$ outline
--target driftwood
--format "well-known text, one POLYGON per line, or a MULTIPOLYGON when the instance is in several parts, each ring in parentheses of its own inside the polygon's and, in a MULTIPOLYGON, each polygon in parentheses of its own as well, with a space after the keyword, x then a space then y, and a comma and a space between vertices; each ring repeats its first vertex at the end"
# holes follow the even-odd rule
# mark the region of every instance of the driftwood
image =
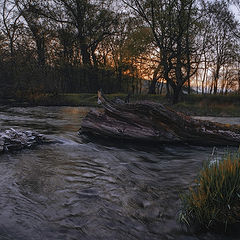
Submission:
POLYGON ((89 136, 122 140, 128 140, 136 142, 141 142, 145 141, 149 142, 166 143, 186 143, 196 145, 227 145, 238 146, 240 143, 240 126, 215 123, 208 121, 198 120, 175 111, 170 108, 160 104, 152 102, 126 103, 119 104, 109 101, 99 93, 98 96, 98 101, 104 107, 104 111, 90 111, 87 116, 82 120, 80 133, 89 136))
POLYGON ((46 143, 50 143, 51 141, 45 138, 43 135, 36 132, 30 131, 18 131, 14 129, 11 128, 11 129, 0 132, 0 153, 19 150, 26 148, 30 148, 36 145, 46 143))

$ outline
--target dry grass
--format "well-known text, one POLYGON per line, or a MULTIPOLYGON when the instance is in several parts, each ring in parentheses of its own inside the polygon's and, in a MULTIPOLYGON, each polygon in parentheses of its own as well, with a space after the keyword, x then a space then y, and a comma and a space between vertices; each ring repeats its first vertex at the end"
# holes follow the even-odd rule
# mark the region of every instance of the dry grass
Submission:
POLYGON ((183 209, 180 214, 180 221, 190 226, 196 224, 203 228, 208 229, 216 228, 224 226, 225 230, 231 225, 240 222, 240 153, 239 151, 235 153, 229 153, 223 156, 222 160, 207 164, 204 166, 195 182, 195 187, 190 187, 188 193, 182 196, 183 209))

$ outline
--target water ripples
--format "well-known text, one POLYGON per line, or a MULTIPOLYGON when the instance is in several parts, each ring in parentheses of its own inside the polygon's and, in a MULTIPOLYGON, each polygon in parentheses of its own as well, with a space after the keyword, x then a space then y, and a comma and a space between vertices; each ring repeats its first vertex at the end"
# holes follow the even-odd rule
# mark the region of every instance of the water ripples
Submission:
POLYGON ((204 147, 180 146, 131 146, 102 145, 85 141, 78 136, 77 131, 86 112, 87 108, 70 108, 58 107, 44 108, 39 107, 35 108, 16 108, 0 110, 0 121, 2 128, 16 126, 20 128, 27 127, 44 132, 61 143, 39 146, 31 150, 1 155, 0 168, 0 239, 28 240, 69 239, 99 240, 128 239, 183 239, 187 240, 208 239, 225 239, 220 236, 212 234, 195 235, 184 231, 176 221, 180 205, 179 194, 187 189, 200 169, 203 161, 207 159, 213 149, 204 147))

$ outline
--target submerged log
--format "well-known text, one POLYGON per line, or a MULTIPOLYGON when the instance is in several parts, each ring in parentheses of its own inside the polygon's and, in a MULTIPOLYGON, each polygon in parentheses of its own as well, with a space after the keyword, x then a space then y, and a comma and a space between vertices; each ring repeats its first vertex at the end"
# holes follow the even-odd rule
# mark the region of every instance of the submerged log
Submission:
POLYGON ((82 121, 80 133, 88 136, 95 137, 126 140, 142 142, 144 141, 162 143, 186 143, 196 145, 221 145, 238 146, 240 143, 240 126, 216 123, 208 121, 200 120, 187 116, 161 104, 150 102, 125 103, 119 104, 109 101, 100 94, 98 95, 98 101, 104 107, 104 111, 90 111, 86 117, 82 121))
POLYGON ((36 132, 30 131, 18 131, 14 129, 11 128, 11 129, 0 132, 0 153, 19 150, 26 148, 30 148, 36 145, 46 143, 50 143, 51 141, 45 138, 43 135, 36 132))

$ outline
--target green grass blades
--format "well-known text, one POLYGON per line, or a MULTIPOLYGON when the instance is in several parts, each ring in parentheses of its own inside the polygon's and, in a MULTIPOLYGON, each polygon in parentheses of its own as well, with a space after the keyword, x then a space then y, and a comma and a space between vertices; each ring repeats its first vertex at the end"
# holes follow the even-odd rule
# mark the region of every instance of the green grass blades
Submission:
POLYGON ((182 209, 179 215, 180 222, 185 224, 188 226, 198 225, 201 229, 213 229, 224 228, 226 232, 230 225, 240 222, 240 151, 233 153, 228 153, 223 156, 221 160, 217 160, 211 161, 204 165, 197 178, 193 187, 190 187, 187 193, 181 196, 182 204, 182 209))

